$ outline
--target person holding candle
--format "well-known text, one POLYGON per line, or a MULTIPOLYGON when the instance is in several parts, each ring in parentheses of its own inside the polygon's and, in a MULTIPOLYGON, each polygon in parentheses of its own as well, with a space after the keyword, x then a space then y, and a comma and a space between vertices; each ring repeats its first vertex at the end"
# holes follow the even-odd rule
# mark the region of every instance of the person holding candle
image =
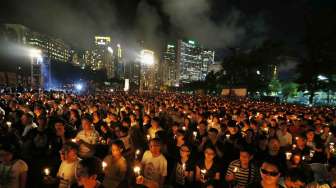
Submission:
POLYGON ((143 156, 142 160, 143 172, 144 172, 143 176, 140 176, 136 177, 136 183, 138 184, 142 184, 148 187, 153 187, 151 188, 157 187, 162 188, 166 177, 167 175, 167 161, 165 157, 161 154, 161 144, 159 138, 155 138, 150 140, 149 145, 149 151, 146 151, 143 156))
POLYGON ((0 187, 3 188, 25 188, 27 179, 28 166, 26 162, 17 158, 16 146, 12 144, 2 144, 0 148, 0 167, 1 171, 0 174, 1 182, 0 187))
POLYGON ((195 164, 194 164, 192 159, 191 158, 191 151, 192 147, 186 144, 183 144, 180 148, 180 155, 177 162, 174 165, 170 179, 170 184, 177 188, 184 188, 191 187, 194 175, 194 170, 195 164))
POLYGON ((219 163, 215 160, 216 154, 216 150, 213 146, 209 145, 205 147, 204 152, 204 158, 199 161, 196 165, 196 181, 200 186, 204 186, 206 182, 212 180, 217 180, 217 182, 220 178, 220 167, 219 163))
POLYGON ((240 149, 240 155, 239 159, 232 161, 229 166, 227 170, 225 178, 227 182, 228 182, 238 187, 245 187, 252 183, 256 182, 258 177, 257 173, 257 169, 254 164, 250 163, 253 157, 253 149, 249 146, 245 146, 240 149))
POLYGON ((68 143, 65 143, 60 151, 60 155, 62 162, 57 173, 57 176, 59 180, 59 188, 67 188, 69 187, 76 182, 75 174, 75 170, 77 166, 79 161, 78 154, 78 146, 76 143, 70 142, 66 142, 68 143))
POLYGON ((160 125, 159 122, 159 118, 155 117, 151 120, 151 126, 148 130, 148 133, 151 139, 154 138, 155 138, 155 133, 158 131, 163 130, 160 125))
POLYGON ((122 183, 126 183, 125 178, 127 170, 127 162, 125 158, 124 158, 122 154, 125 149, 124 146, 123 142, 121 140, 117 140, 112 143, 111 150, 111 154, 105 157, 104 162, 106 163, 106 167, 102 170, 104 170, 105 177, 103 183, 104 186, 110 188, 115 188, 125 186, 128 186, 124 184, 122 186, 122 183))

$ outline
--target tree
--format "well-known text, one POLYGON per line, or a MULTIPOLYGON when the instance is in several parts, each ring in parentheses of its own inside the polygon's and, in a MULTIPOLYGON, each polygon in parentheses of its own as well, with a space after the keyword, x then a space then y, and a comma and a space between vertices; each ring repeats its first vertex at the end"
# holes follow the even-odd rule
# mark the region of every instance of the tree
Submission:
POLYGON ((281 90, 282 92, 283 98, 284 96, 285 101, 287 101, 289 97, 293 97, 297 95, 298 87, 299 85, 293 82, 288 82, 290 83, 284 83, 281 90))
POLYGON ((270 81, 269 85, 269 89, 272 95, 274 95, 279 94, 277 93, 281 91, 281 86, 282 88, 280 81, 278 79, 274 78, 270 81))
POLYGON ((300 90, 308 90, 309 94, 309 102, 312 104, 316 92, 320 90, 328 91, 332 85, 325 84, 325 81, 319 79, 320 75, 332 77, 330 76, 336 74, 336 35, 335 37, 336 29, 336 23, 330 20, 336 17, 336 14, 332 7, 324 3, 325 6, 319 7, 319 10, 314 10, 313 6, 306 8, 305 23, 305 35, 303 43, 304 47, 304 52, 300 58, 301 60, 297 67, 299 75, 297 82, 301 85, 300 90))

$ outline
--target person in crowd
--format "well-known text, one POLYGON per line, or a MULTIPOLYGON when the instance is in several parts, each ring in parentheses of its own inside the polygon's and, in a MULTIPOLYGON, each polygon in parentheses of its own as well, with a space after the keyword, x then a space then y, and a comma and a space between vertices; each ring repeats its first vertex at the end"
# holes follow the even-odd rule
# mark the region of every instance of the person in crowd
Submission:
POLYGON ((194 184, 192 184, 194 175, 195 163, 193 162, 193 158, 191 158, 191 151, 192 147, 186 144, 184 144, 180 146, 179 153, 179 157, 178 159, 174 165, 170 179, 170 182, 173 187, 180 188, 185 188, 190 187, 194 184))
POLYGON ((2 143, 2 144, 0 148, 0 187, 7 188, 25 188, 26 186, 27 178, 28 166, 26 162, 18 158, 18 153, 17 148, 15 145, 7 143, 2 143))
POLYGON ((239 159, 232 161, 229 166, 227 170, 225 178, 231 185, 239 187, 247 187, 248 185, 253 183, 257 181, 258 177, 258 171, 257 167, 250 161, 253 159, 253 149, 249 146, 248 145, 243 147, 240 150, 240 155, 239 159))
POLYGON ((213 181, 211 180, 219 181, 220 179, 220 165, 215 158, 216 156, 216 148, 210 145, 208 145, 204 150, 204 156, 201 160, 197 162, 196 167, 195 175, 196 181, 200 187, 204 186, 208 181, 213 181))
POLYGON ((166 176, 167 176, 167 161, 165 157, 161 154, 161 144, 159 138, 155 138, 150 140, 149 145, 149 150, 144 153, 141 163, 143 167, 143 176, 141 176, 137 177, 136 183, 138 184, 142 184, 149 187, 153 187, 162 188, 164 184, 166 176))
POLYGON ((111 150, 111 154, 107 155, 104 160, 104 165, 106 165, 103 170, 105 175, 103 183, 104 187, 113 188, 123 187, 127 187, 126 180, 127 166, 127 162, 125 158, 123 156, 123 152, 125 149, 123 142, 121 140, 117 140, 112 143, 111 150))
POLYGON ((75 174, 77 182, 78 183, 70 187, 74 188, 80 187, 87 188, 104 188, 103 184, 99 181, 99 177, 103 174, 103 168, 102 161, 99 159, 95 157, 89 157, 88 158, 84 158, 84 159, 79 161, 79 163, 76 168, 75 174))
POLYGON ((59 168, 57 174, 58 179, 59 177, 59 188, 66 188, 71 187, 71 185, 75 184, 76 180, 75 175, 75 171, 77 167, 80 160, 79 161, 78 153, 79 149, 77 144, 72 142, 69 142, 65 143, 60 151, 60 155, 62 162, 59 168))
POLYGON ((282 188, 284 187, 279 184, 280 179, 280 175, 281 175, 278 164, 277 163, 273 163, 271 159, 266 159, 262 164, 260 168, 260 171, 261 181, 248 185, 248 188, 282 188))
POLYGON ((79 156, 82 157, 91 157, 94 155, 95 149, 95 144, 97 144, 99 136, 99 133, 93 128, 92 124, 92 120, 91 116, 88 115, 82 118, 82 130, 76 135, 75 140, 79 145, 79 156))

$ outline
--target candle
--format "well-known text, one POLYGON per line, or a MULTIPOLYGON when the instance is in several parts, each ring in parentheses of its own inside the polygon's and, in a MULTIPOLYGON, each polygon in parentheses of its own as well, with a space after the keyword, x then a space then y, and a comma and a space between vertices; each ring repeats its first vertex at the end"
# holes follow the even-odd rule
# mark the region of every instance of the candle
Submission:
POLYGON ((77 142, 76 139, 71 139, 71 143, 72 142, 76 143, 77 142))
POLYGON ((296 144, 293 144, 292 147, 294 150, 296 148, 296 144))
POLYGON ((107 166, 107 164, 104 160, 102 163, 102 167, 104 171, 107 166))
POLYGON ((332 132, 327 133, 331 136, 332 134, 332 132))
POLYGON ((300 137, 295 137, 295 140, 298 140, 299 138, 300 137))
POLYGON ((205 180, 205 179, 207 171, 206 169, 201 169, 201 177, 204 182, 205 180))
POLYGON ((185 132, 186 129, 185 125, 184 127, 183 125, 182 130, 184 130, 185 132))
POLYGON ((196 139, 197 135, 197 132, 195 131, 193 131, 194 138, 196 139))
POLYGON ((141 168, 139 166, 135 166, 133 170, 135 174, 136 178, 138 176, 140 176, 140 174, 141 168))
POLYGON ((286 159, 289 160, 291 159, 292 154, 293 153, 289 152, 284 153, 286 154, 286 159))
POLYGON ((236 173, 240 170, 239 169, 238 167, 234 167, 233 172, 236 173))
POLYGON ((306 158, 305 156, 302 156, 302 157, 303 162, 306 158))
POLYGON ((45 168, 44 170, 44 174, 47 176, 49 176, 50 172, 49 168, 45 168))
POLYGON ((226 134, 226 138, 229 139, 230 138, 230 134, 226 134))
POLYGON ((7 121, 6 124, 8 127, 9 128, 11 128, 12 123, 9 121, 7 121))
POLYGON ((310 152, 309 156, 312 158, 314 155, 315 151, 311 149, 310 152))
POLYGON ((149 134, 146 135, 148 141, 150 141, 151 138, 149 134))
POLYGON ((183 163, 182 166, 183 171, 187 170, 186 169, 186 165, 187 164, 183 163))

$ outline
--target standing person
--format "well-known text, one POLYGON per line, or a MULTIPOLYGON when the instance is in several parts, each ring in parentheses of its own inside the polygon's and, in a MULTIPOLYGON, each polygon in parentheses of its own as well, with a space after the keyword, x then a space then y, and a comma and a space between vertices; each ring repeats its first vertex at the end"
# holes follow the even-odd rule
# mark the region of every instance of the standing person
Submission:
POLYGON ((161 130, 163 130, 159 124, 159 119, 156 117, 154 117, 151 121, 151 126, 148 130, 148 135, 149 133, 150 138, 153 138, 151 139, 155 138, 156 131, 157 132, 161 130))
POLYGON ((266 159, 262 164, 260 170, 261 181, 254 183, 249 185, 248 188, 284 188, 279 184, 280 174, 279 167, 277 163, 273 163, 270 159, 266 159))
POLYGON ((86 188, 104 188, 104 186, 98 181, 98 177, 103 173, 101 160, 95 157, 89 157, 82 160, 81 160, 77 166, 75 173, 77 182, 77 184, 73 185, 72 188, 77 188, 81 187, 86 188))
POLYGON ((82 126, 83 130, 79 132, 75 138, 76 141, 79 145, 79 156, 82 157, 91 157, 93 156, 95 151, 94 148, 94 147, 97 143, 99 137, 99 133, 92 127, 92 120, 91 116, 86 116, 82 118, 82 126))
POLYGON ((204 158, 199 161, 196 165, 196 182, 198 182, 201 187, 205 185, 208 182, 214 180, 219 181, 220 177, 220 166, 215 159, 216 155, 216 150, 213 146, 209 145, 205 147, 204 154, 204 158))
POLYGON ((16 148, 14 145, 10 144, 4 144, 0 149, 0 180, 1 178, 0 187, 3 188, 25 188, 26 186, 27 177, 28 165, 24 161, 17 158, 16 152, 16 148))
POLYGON ((60 154, 62 162, 57 173, 57 177, 59 178, 59 188, 67 188, 71 186, 71 185, 75 183, 75 171, 77 166, 79 162, 78 153, 78 145, 74 143, 70 142, 66 143, 65 143, 60 151, 60 154))
POLYGON ((180 148, 180 156, 178 160, 175 164, 170 178, 170 184, 171 184, 176 188, 184 188, 191 187, 194 175, 194 171, 195 165, 192 160, 190 155, 191 153, 191 147, 185 144, 183 144, 180 148))
POLYGON ((103 183, 104 187, 113 188, 121 187, 124 186, 128 186, 126 185, 122 185, 122 184, 125 179, 126 174, 127 170, 127 162, 125 158, 124 158, 122 154, 125 149, 123 142, 121 140, 117 140, 112 143, 111 150, 111 154, 105 157, 104 161, 106 165, 107 166, 103 169, 104 171, 105 177, 103 183))
POLYGON ((257 181, 258 174, 257 173, 257 168, 253 165, 255 164, 251 164, 251 161, 253 157, 253 153, 252 148, 251 148, 247 146, 240 149, 240 155, 239 159, 232 161, 229 166, 227 170, 225 179, 237 187, 244 188, 242 187, 247 187, 248 185, 257 181))
POLYGON ((165 179, 167 175, 167 161, 165 157, 161 154, 161 144, 159 139, 155 138, 149 141, 149 151, 145 152, 142 159, 142 163, 144 171, 144 175, 142 176, 137 177, 136 183, 138 184, 142 184, 148 187, 155 188, 155 187, 162 188, 164 184, 165 179))

